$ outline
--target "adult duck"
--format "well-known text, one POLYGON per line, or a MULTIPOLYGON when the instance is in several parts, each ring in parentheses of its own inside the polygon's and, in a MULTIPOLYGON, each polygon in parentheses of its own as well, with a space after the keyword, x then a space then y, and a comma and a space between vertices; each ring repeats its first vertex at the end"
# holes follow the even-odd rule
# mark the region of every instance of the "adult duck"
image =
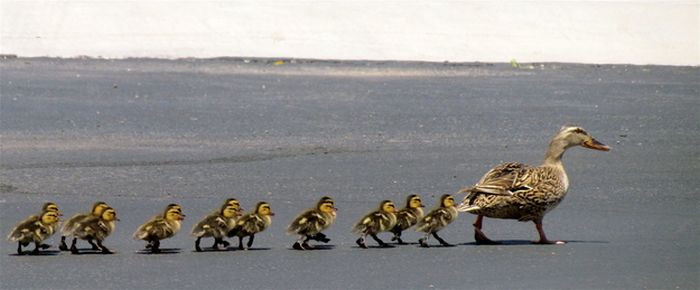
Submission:
POLYGON ((566 195, 569 185, 569 180, 562 162, 563 153, 571 147, 580 146, 585 148, 609 152, 611 148, 599 142, 582 128, 574 126, 564 126, 551 140, 543 164, 535 167, 516 162, 504 163, 496 166, 487 172, 476 185, 463 189, 458 193, 468 193, 458 207, 458 211, 471 213, 477 215, 474 225, 476 244, 496 244, 482 232, 483 217, 507 219, 516 219, 520 221, 533 221, 540 237, 536 244, 564 244, 564 241, 552 241, 547 238, 543 229, 542 224, 544 215, 558 205, 566 195))

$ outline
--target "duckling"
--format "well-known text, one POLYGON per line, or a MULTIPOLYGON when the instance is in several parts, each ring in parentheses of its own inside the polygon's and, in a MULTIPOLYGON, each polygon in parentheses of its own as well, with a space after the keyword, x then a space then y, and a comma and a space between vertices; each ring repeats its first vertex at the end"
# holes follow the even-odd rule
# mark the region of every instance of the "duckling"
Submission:
POLYGON ((416 194, 412 194, 407 197, 406 206, 402 209, 397 212, 397 222, 395 227, 390 231, 394 233, 394 237, 392 237, 392 241, 397 241, 398 244, 405 244, 401 238, 402 231, 403 231, 417 224, 424 214, 423 209, 424 206, 420 197, 416 194))
POLYGON ((91 245, 94 245, 93 240, 95 240, 99 249, 104 254, 111 254, 112 252, 106 247, 102 243, 105 239, 108 236, 112 233, 116 225, 116 221, 119 221, 116 211, 110 207, 105 207, 100 215, 101 216, 89 216, 84 218, 80 221, 76 222, 70 231, 70 235, 74 236, 70 250, 74 254, 79 254, 79 250, 77 249, 76 244, 78 238, 88 241, 91 245))
MULTIPOLYGON (((94 203, 90 212, 91 213, 83 213, 77 214, 72 217, 66 221, 63 225, 61 229, 61 239, 59 247, 60 251, 69 251, 68 247, 65 241, 67 236, 71 235, 71 232, 76 224, 80 223, 83 220, 92 217, 100 217, 105 209, 109 207, 104 201, 99 201, 94 203)), ((93 239, 88 239, 88 241, 91 245, 93 250, 99 250, 99 247, 91 240, 93 239)))
MULTIPOLYGON (((314 240, 320 242, 326 243, 330 242, 330 240, 326 235, 321 232, 318 233, 309 237, 311 238, 309 239, 314 240)), ((337 216, 337 207, 336 210, 332 212, 331 217, 331 224, 334 222, 337 216)), ((330 197, 326 196, 324 196, 320 199, 329 201, 334 204, 334 200, 330 197)))
MULTIPOLYGON (((63 216, 58 207, 56 203, 52 202, 47 202, 42 205, 41 211, 38 214, 29 216, 18 224, 18 225, 24 225, 24 226, 35 223, 35 222, 39 221, 41 217, 44 212, 49 211, 56 212, 59 217, 63 216)), ((60 225, 60 221, 56 223, 52 224, 53 231, 55 232, 60 225)), ((43 244, 40 245, 41 249, 47 249, 51 247, 50 245, 41 243, 43 244)))
POLYGON ((195 242, 195 249, 197 252, 201 252, 200 243, 202 237, 212 237, 216 240, 212 248, 217 249, 219 244, 222 244, 226 249, 229 245, 229 243, 223 240, 229 230, 235 226, 237 217, 240 216, 240 207, 238 201, 234 199, 233 201, 227 200, 218 212, 211 213, 205 217, 193 227, 191 234, 197 238, 195 242))
POLYGON ((59 213, 55 211, 47 210, 40 215, 38 219, 26 219, 18 224, 7 237, 10 242, 18 242, 17 254, 23 254, 22 247, 26 247, 31 242, 35 242, 35 249, 31 252, 35 254, 38 253, 40 248, 44 249, 46 248, 41 242, 45 240, 53 234, 56 228, 55 226, 59 221, 59 213))
POLYGON ((542 244, 564 244, 564 241, 551 241, 546 237, 542 224, 544 215, 556 207, 566 196, 569 186, 569 179, 564 169, 562 159, 565 152, 570 148, 577 146, 600 151, 609 151, 610 147, 599 142, 581 127, 571 126, 563 126, 551 140, 542 165, 538 166, 530 166, 517 162, 511 162, 499 164, 484 174, 480 181, 473 186, 462 189, 457 193, 468 193, 458 207, 458 211, 467 212, 477 215, 474 225, 474 237, 477 244, 496 244, 482 232, 483 217, 510 219, 516 219, 520 221, 533 221, 539 236, 539 240, 533 243, 542 244))
POLYGON ((227 233, 228 237, 238 236, 239 240, 239 250, 249 249, 252 245, 256 234, 266 229, 271 223, 271 216, 274 216, 269 203, 262 201, 257 204, 254 212, 244 215, 237 221, 235 226, 227 233), (250 236, 246 247, 244 249, 243 242, 243 237, 250 236))
POLYGON ((353 226, 353 232, 362 236, 355 241, 362 248, 368 248, 365 242, 366 235, 369 235, 378 243, 380 247, 393 247, 385 243, 377 237, 377 233, 389 231, 394 228, 397 222, 395 204, 389 200, 385 200, 380 203, 380 205, 378 209, 366 215, 353 226))
POLYGON ((334 206, 334 201, 329 197, 323 196, 317 203, 316 207, 305 211, 296 217, 288 227, 288 234, 297 234, 301 236, 293 245, 293 249, 300 250, 310 249, 314 247, 307 243, 312 237, 320 240, 326 243, 331 240, 324 236, 318 236, 321 232, 327 228, 335 221, 337 209, 334 206))
POLYGON ((419 221, 416 230, 427 234, 422 238, 419 241, 421 247, 428 247, 427 240, 431 234, 434 237, 444 246, 453 246, 442 239, 437 233, 457 218, 458 214, 457 208, 455 206, 455 202, 454 197, 448 194, 444 194, 440 199, 440 204, 419 221))
POLYGON ((150 249, 152 253, 160 253, 159 245, 161 240, 174 236, 181 229, 181 222, 185 216, 182 212, 181 207, 176 204, 169 204, 166 208, 163 214, 155 217, 140 226, 133 235, 134 240, 143 240, 148 242, 146 249, 150 249))

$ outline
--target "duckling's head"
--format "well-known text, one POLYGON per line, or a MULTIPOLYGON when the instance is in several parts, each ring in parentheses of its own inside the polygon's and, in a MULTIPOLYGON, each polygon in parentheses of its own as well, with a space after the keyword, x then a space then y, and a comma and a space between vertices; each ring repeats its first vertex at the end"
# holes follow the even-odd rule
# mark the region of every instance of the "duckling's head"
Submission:
POLYGON ((320 202, 317 207, 319 211, 323 212, 324 213, 333 213, 337 211, 337 208, 335 208, 333 202, 331 201, 322 201, 324 202, 320 202))
POLYGON ((582 128, 577 126, 563 126, 555 137, 553 138, 552 143, 553 144, 557 143, 563 145, 564 149, 566 149, 575 146, 581 146, 585 148, 603 151, 609 151, 610 147, 605 145, 601 143, 595 139, 586 131, 582 128))
POLYGON ((59 220, 59 216, 58 212, 54 211, 44 211, 41 216, 41 222, 46 225, 51 225, 57 223, 59 220))
POLYGON ((320 198, 319 202, 328 201, 333 203, 334 202, 333 198, 332 198, 328 196, 324 196, 320 198))
POLYGON ((226 204, 228 205, 224 205, 221 210, 221 215, 227 218, 232 218, 240 215, 239 212, 240 212, 238 207, 236 206, 230 205, 226 204))
POLYGON ((385 212, 394 213, 396 212, 396 208, 393 202, 389 200, 385 200, 380 203, 380 205, 379 210, 385 212))
POLYGON ((262 201, 256 205, 256 208, 255 213, 260 215, 267 216, 273 216, 274 214, 271 210, 270 204, 266 202, 262 201))
POLYGON ((240 202, 237 199, 233 198, 228 198, 224 203, 224 205, 228 205, 233 206, 239 211, 241 211, 244 209, 240 206, 240 202))
POLYGON ((185 215, 183 215, 181 210, 182 209, 173 207, 166 210, 165 215, 164 213, 164 218, 169 221, 179 221, 184 220, 185 215))
POLYGON ((176 209, 181 211, 182 209, 180 205, 175 203, 171 203, 166 206, 165 211, 166 212, 171 209, 176 209))
POLYGON ((445 194, 441 196, 440 201, 440 206, 443 207, 448 208, 446 207, 451 207, 455 206, 455 201, 453 196, 449 194, 445 194))
POLYGON ((334 200, 330 197, 326 196, 322 196, 317 203, 317 208, 320 208, 321 205, 325 203, 331 203, 329 204, 334 205, 334 200))
POLYGON ((101 216, 105 209, 109 208, 109 207, 106 202, 100 201, 99 201, 95 203, 94 202, 91 213, 96 216, 101 216))
POLYGON ((412 209, 424 207, 424 206, 420 197, 416 194, 412 194, 407 197, 406 207, 412 209))
POLYGON ((118 217, 117 219, 117 215, 116 210, 110 207, 105 207, 104 211, 101 214, 102 221, 103 220, 108 222, 115 221, 119 221, 118 217))
POLYGON ((59 208, 56 203, 51 202, 47 202, 43 204, 42 208, 42 212, 50 211, 54 212, 58 214, 58 216, 62 216, 62 214, 59 209, 59 208))

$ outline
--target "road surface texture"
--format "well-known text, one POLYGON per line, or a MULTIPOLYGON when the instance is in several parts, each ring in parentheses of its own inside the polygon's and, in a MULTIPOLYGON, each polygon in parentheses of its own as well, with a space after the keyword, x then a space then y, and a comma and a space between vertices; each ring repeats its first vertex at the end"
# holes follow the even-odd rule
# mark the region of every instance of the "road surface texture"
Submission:
MULTIPOLYGON (((122 60, 14 58, 0 61, 1 81, 0 231, 6 236, 16 222, 38 211, 44 201, 56 201, 67 217, 88 210, 93 201, 102 200, 115 207, 121 220, 105 244, 116 252, 112 255, 59 253, 54 246, 43 256, 15 256, 16 245, 5 240, 0 248, 1 288, 64 289, 379 289, 576 289, 631 288, 698 289, 700 285, 700 215, 698 211, 700 120, 700 68, 691 67, 557 64, 481 64, 307 61, 254 59, 168 60, 132 59, 122 60), (464 213, 440 234, 457 247, 418 248, 416 244, 386 249, 358 249, 350 226, 385 198, 403 205, 406 195, 419 192, 430 209, 442 193, 453 193, 476 182, 490 167, 507 160, 539 164, 551 136, 564 124, 579 124, 613 150, 606 152, 572 148, 563 159, 572 185, 564 202, 545 217, 544 226, 549 238, 570 241, 564 245, 541 246, 528 243, 538 237, 532 223, 487 219, 484 230, 491 238, 506 242, 502 245, 480 246, 474 245, 471 214, 464 213), (229 197, 237 197, 248 211, 260 200, 270 201, 275 214, 271 228, 257 235, 252 251, 193 252, 192 225, 229 197), (323 194, 335 197, 339 209, 337 222, 325 233, 333 240, 319 251, 295 251, 290 248, 296 237, 286 235, 285 228, 298 212, 313 205, 323 194), (137 226, 172 202, 181 203, 187 216, 179 235, 161 242, 166 254, 142 254, 144 243, 130 239, 137 226)), ((407 230, 403 238, 415 242, 421 235, 407 230)), ((58 235, 48 241, 56 246, 58 235)))

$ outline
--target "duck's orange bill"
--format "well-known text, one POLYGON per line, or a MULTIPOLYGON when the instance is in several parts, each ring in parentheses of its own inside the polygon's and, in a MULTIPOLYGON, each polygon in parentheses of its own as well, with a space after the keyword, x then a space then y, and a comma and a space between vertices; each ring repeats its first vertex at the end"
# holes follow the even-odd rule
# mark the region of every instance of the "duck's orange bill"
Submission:
POLYGON ((608 151, 611 149, 610 147, 606 145, 601 143, 595 139, 592 138, 588 140, 583 142, 582 146, 586 148, 603 151, 608 151))

